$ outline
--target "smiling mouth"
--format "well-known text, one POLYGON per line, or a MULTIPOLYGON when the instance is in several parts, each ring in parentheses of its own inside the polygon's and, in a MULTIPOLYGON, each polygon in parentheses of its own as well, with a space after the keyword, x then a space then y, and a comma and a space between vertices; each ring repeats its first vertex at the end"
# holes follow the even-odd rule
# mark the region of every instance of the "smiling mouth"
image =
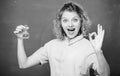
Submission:
POLYGON ((75 30, 75 28, 68 28, 67 31, 68 29, 68 34, 71 35, 73 35, 75 30))
POLYGON ((75 31, 75 28, 69 28, 66 30, 71 31, 75 31))

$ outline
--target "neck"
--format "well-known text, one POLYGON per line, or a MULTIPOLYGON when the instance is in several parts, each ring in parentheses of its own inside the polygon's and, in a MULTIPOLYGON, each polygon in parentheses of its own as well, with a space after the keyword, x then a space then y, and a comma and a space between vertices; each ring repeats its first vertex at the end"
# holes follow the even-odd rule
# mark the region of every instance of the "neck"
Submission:
POLYGON ((76 37, 71 38, 67 37, 68 40, 70 41, 74 39, 79 36, 80 36, 84 35, 82 34, 78 35, 74 36, 76 37))

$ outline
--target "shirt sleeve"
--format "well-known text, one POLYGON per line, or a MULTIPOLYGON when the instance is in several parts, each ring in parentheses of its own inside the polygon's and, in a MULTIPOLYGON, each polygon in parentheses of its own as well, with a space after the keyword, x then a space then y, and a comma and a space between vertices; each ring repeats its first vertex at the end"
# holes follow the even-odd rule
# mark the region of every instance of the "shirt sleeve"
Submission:
POLYGON ((31 57, 32 57, 32 59, 40 62, 40 64, 43 64, 48 62, 48 46, 47 45, 43 45, 45 46, 41 47, 36 51, 35 51, 31 57))

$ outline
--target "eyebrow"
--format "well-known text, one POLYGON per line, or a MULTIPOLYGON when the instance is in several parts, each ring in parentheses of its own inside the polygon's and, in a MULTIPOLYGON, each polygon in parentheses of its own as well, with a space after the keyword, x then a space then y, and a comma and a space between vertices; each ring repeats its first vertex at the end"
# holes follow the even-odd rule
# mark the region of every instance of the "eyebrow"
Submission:
POLYGON ((67 18, 65 17, 61 17, 61 19, 67 18))
MULTIPOLYGON (((80 17, 79 16, 76 16, 72 18, 79 18, 80 20, 80 17)), ((66 17, 61 17, 61 19, 68 18, 66 17)))
POLYGON ((79 16, 75 16, 74 18, 81 18, 79 16))

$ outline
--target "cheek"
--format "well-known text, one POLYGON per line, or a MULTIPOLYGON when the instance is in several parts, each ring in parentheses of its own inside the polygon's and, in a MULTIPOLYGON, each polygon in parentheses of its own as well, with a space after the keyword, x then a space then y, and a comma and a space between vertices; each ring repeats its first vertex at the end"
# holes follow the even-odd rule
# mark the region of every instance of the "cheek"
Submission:
POLYGON ((73 24, 77 27, 75 28, 80 28, 81 25, 80 22, 78 22, 76 23, 73 24))
POLYGON ((65 32, 66 26, 65 28, 65 24, 61 23, 61 27, 65 32))
POLYGON ((67 23, 61 22, 61 26, 64 28, 68 27, 67 26, 67 23))

